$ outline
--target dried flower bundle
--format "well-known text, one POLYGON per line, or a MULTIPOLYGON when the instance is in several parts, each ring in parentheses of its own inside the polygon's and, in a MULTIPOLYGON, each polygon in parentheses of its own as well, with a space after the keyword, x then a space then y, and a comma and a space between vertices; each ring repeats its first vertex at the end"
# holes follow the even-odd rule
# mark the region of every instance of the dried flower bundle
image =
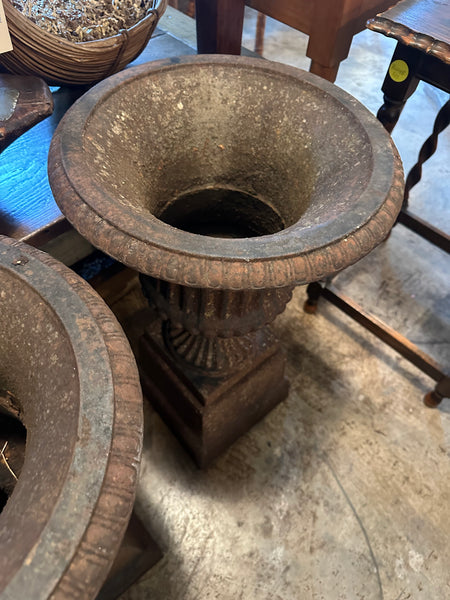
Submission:
POLYGON ((134 25, 146 16, 150 10, 155 8, 156 0, 12 0, 12 5, 38 26, 48 32, 65 38, 72 42, 83 42, 97 40, 113 36, 123 29, 127 29, 134 25))

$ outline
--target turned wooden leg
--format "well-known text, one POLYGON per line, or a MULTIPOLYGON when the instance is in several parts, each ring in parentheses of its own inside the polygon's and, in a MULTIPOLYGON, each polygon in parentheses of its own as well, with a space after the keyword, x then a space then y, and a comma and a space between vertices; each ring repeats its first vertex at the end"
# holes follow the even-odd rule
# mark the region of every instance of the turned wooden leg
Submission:
POLYGON ((430 408, 434 408, 438 406, 444 398, 450 398, 450 377, 446 376, 438 382, 434 389, 425 395, 424 400, 425 405, 430 408))
POLYGON ((383 124, 384 128, 390 133, 392 132, 400 116, 406 102, 407 101, 396 101, 390 98, 386 94, 385 93, 383 97, 384 103, 380 108, 377 113, 377 117, 379 121, 383 124))
POLYGON ((321 284, 317 282, 312 282, 307 287, 307 298, 304 304, 304 311, 309 314, 314 314, 317 312, 318 302, 320 297, 322 293, 322 288, 321 284))
POLYGON ((438 138, 439 134, 450 124, 450 99, 441 108, 436 118, 433 129, 432 135, 427 138, 420 150, 417 163, 411 169, 407 177, 405 185, 404 206, 407 206, 410 189, 420 181, 422 173, 422 165, 433 155, 437 148, 438 138))
POLYGON ((393 55, 384 81, 382 87, 384 102, 377 113, 377 117, 390 134, 393 130, 398 120, 407 100, 415 91, 419 82, 419 78, 416 75, 418 65, 421 59, 421 53, 398 43, 393 55))

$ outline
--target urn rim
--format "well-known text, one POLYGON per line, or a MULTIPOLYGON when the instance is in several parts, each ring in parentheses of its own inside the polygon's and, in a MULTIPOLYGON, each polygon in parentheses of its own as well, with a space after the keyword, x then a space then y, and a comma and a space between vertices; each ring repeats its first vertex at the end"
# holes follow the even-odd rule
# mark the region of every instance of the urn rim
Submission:
POLYGON ((293 67, 256 58, 215 55, 199 55, 160 60, 125 70, 96 85, 75 103, 62 120, 53 138, 49 156, 49 179, 57 203, 70 222, 92 243, 121 262, 145 274, 187 286, 228 289, 255 289, 298 285, 330 276, 360 259, 386 238, 400 209, 403 193, 403 172, 399 155, 390 137, 379 122, 360 102, 336 86, 312 74, 293 67), (207 67, 213 65, 237 67, 290 78, 302 86, 313 86, 352 114, 371 141, 373 166, 369 181, 365 182, 358 203, 358 210, 344 212, 326 226, 300 230, 297 222, 278 233, 253 238, 239 239, 212 238, 183 231, 165 223, 150 213, 136 217, 131 207, 118 203, 89 177, 83 147, 85 127, 94 111, 98 110, 103 101, 122 87, 142 78, 153 77, 183 69, 207 67))
MULTIPOLYGON (((18 310, 30 312, 42 331, 42 365, 22 347, 24 376, 38 384, 38 366, 42 366, 44 375, 59 362, 63 371, 74 370, 66 376, 73 384, 74 393, 67 399, 63 383, 45 405, 34 406, 34 391, 30 388, 23 405, 23 422, 28 431, 24 465, 15 488, 0 516, 0 539, 7 543, 8 551, 3 559, 0 592, 17 599, 32 592, 33 598, 47 598, 57 591, 68 594, 82 577, 85 597, 94 597, 106 578, 127 526, 134 502, 143 435, 142 397, 137 369, 128 343, 114 316, 89 285, 69 269, 44 253, 6 237, 0 235, 0 267, 4 284, 0 301, 8 307, 21 301, 12 292, 22 290, 24 299, 32 294, 28 311, 25 299, 18 310), (69 352, 63 356, 52 355, 51 340, 62 338, 69 352), (36 481, 36 465, 40 465, 45 475, 43 484, 36 481), (50 336, 48 321, 38 316, 50 316, 54 327, 50 336), (50 487, 56 489, 49 502, 44 501, 50 487), (52 460, 54 456, 63 467, 56 469, 52 460)), ((1 376, 14 382, 18 378, 3 371, 1 376)))

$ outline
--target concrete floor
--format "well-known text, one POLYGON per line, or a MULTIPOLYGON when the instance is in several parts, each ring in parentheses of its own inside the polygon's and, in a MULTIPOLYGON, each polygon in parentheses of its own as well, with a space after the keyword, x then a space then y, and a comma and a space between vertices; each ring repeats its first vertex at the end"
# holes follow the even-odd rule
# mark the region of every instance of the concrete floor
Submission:
MULTIPOLYGON (((164 558, 123 596, 121 600, 204 600, 209 599, 238 600, 447 600, 450 596, 450 400, 445 400, 437 410, 426 409, 420 400, 433 381, 325 301, 313 317, 302 312, 306 289, 298 287, 290 304, 274 325, 288 356, 287 374, 291 383, 289 398, 231 448, 209 470, 199 471, 146 402, 146 439, 136 510, 164 551, 164 558)), ((385 243, 334 281, 339 288, 407 336, 448 369, 450 362, 450 258, 399 225, 385 243)), ((342 65, 336 82, 375 112, 381 102, 380 88, 395 42, 367 30, 355 37, 349 59, 342 65)), ((449 169, 450 136, 448 131, 441 136, 438 152, 425 167, 423 179, 411 196, 411 209, 444 228, 450 229, 449 169)), ((434 116, 448 96, 423 84, 407 106, 393 135, 407 169, 414 163, 420 145, 430 133, 434 116)), ((269 20, 265 42, 265 57, 308 68, 309 60, 304 58, 307 37, 269 20)), ((193 24, 170 10, 160 25, 193 45, 193 24)), ((254 13, 248 12, 244 40, 251 48, 254 32, 254 13)), ((131 300, 138 307, 143 300, 136 289, 131 300)), ((121 316, 121 299, 112 305, 121 316)))

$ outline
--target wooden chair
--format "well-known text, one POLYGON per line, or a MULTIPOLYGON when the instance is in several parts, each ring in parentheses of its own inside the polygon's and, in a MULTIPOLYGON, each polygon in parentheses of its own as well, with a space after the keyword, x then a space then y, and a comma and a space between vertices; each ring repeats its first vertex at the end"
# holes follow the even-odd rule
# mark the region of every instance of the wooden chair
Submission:
POLYGON ((308 35, 309 39, 307 54, 311 59, 310 71, 331 81, 336 79, 340 62, 348 56, 353 36, 364 29, 366 21, 396 3, 394 0, 196 0, 197 42, 199 53, 215 53, 240 54, 244 12, 245 4, 308 35))

